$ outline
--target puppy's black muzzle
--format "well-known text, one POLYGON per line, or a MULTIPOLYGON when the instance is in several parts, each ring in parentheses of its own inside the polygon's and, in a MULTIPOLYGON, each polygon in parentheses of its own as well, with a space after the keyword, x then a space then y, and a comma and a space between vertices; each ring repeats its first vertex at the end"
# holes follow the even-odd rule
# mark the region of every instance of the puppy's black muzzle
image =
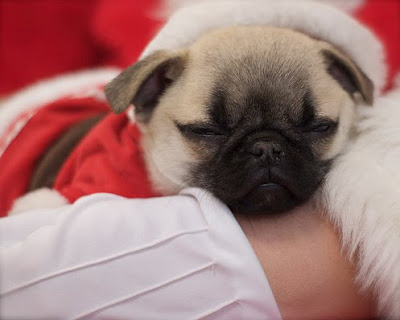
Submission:
POLYGON ((201 164, 193 174, 196 179, 195 183, 208 189, 224 202, 234 211, 248 214, 284 212, 309 199, 321 182, 326 171, 326 164, 318 159, 314 154, 310 145, 305 141, 288 137, 282 130, 271 130, 259 129, 258 131, 248 132, 243 131, 222 146, 211 160, 201 164))

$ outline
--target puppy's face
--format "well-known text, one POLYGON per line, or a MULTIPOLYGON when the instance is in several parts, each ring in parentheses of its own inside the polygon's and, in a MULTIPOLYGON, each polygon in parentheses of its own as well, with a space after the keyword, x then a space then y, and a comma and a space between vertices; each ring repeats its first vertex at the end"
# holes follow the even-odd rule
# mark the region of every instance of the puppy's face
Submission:
POLYGON ((355 104, 359 99, 368 104, 372 103, 373 88, 371 82, 350 59, 327 43, 313 39, 301 33, 285 29, 261 27, 235 27, 214 31, 204 36, 191 46, 178 52, 157 52, 127 69, 107 86, 106 94, 115 112, 123 112, 131 102, 135 105, 136 118, 143 135, 143 147, 149 172, 155 187, 163 193, 174 193, 187 186, 202 187, 210 191, 236 211, 252 213, 285 211, 307 200, 322 182, 332 160, 343 148, 352 126, 355 104))

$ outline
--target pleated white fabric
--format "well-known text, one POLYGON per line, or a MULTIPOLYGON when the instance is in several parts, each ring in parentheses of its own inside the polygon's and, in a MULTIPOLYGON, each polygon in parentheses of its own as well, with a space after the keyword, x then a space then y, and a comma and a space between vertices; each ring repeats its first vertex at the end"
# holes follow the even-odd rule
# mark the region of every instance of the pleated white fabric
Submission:
POLYGON ((130 199, 108 194, 98 194, 85 197, 73 204, 59 209, 25 213, 0 220, 0 304, 0 319, 7 319, 222 319, 281 319, 280 314, 272 292, 262 268, 247 239, 228 208, 211 195, 200 189, 186 189, 178 196, 149 199, 130 199))

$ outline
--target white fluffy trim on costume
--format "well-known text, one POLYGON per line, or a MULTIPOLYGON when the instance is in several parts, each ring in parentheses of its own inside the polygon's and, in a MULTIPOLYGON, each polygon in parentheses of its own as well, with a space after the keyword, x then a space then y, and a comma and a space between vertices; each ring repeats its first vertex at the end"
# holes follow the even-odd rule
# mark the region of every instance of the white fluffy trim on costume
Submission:
POLYGON ((115 77, 121 71, 116 68, 103 68, 87 70, 65 74, 36 83, 20 91, 0 104, 0 138, 11 123, 20 113, 29 111, 66 96, 86 95, 90 96, 94 95, 100 99, 105 100, 104 92, 98 88, 96 91, 96 86, 103 85, 115 77))
MULTIPOLYGON (((324 3, 337 7, 348 12, 353 12, 360 8, 367 0, 314 0, 324 3)), ((167 15, 184 6, 186 6, 189 4, 198 3, 201 1, 210 1, 208 0, 166 0, 165 3, 163 12, 160 13, 163 15, 167 15)), ((282 0, 273 0, 277 2, 282 0)), ((239 1, 244 1, 242 0, 236 0, 239 1)), ((213 0, 218 1, 220 0, 213 0)), ((296 1, 302 1, 298 0, 296 1)))
POLYGON ((50 189, 46 188, 42 188, 34 191, 30 192, 19 198, 15 201, 12 208, 8 214, 9 215, 17 214, 36 209, 46 209, 57 208, 65 205, 69 203, 67 199, 55 190, 50 189))
POLYGON ((345 154, 336 162, 326 181, 325 193, 329 214, 341 232, 345 249, 358 264, 359 269, 357 279, 362 288, 375 291, 381 314, 391 319, 400 319, 400 88, 386 96, 378 99, 374 108, 366 108, 360 112, 363 118, 359 124, 360 135, 355 142, 351 144, 345 154))
POLYGON ((261 25, 291 28, 328 42, 339 48, 352 58, 373 82, 376 89, 376 93, 380 93, 385 85, 387 73, 383 47, 373 33, 345 13, 328 5, 312 1, 274 0, 249 0, 245 1, 229 0, 214 1, 201 1, 200 3, 186 6, 175 12, 167 23, 150 43, 142 54, 142 58, 157 50, 166 49, 177 49, 189 45, 206 32, 213 29, 237 25, 261 25))

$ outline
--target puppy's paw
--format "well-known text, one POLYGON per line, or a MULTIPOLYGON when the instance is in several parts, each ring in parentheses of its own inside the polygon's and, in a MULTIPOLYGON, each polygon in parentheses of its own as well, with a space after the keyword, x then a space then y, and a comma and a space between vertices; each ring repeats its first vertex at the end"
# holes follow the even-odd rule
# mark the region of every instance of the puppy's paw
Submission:
POLYGON ((42 188, 34 191, 30 192, 19 198, 15 201, 8 215, 16 214, 35 209, 48 209, 60 207, 69 203, 68 200, 55 190, 47 188, 42 188))

